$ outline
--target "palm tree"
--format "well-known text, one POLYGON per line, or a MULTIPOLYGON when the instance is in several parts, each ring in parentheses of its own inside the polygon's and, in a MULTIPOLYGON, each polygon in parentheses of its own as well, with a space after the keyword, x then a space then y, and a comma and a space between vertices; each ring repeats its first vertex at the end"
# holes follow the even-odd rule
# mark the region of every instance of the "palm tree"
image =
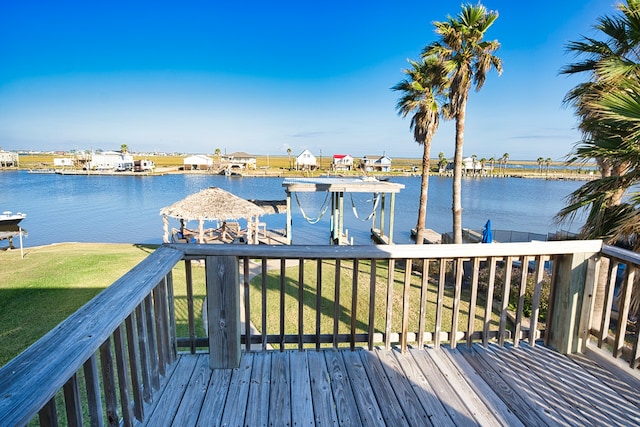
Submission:
POLYGON ((549 172, 549 168, 552 161, 552 159, 548 157, 548 158, 545 159, 546 171, 547 176, 549 172))
POLYGON ((583 37, 581 41, 569 43, 568 50, 584 60, 564 67, 560 72, 566 74, 586 74, 589 80, 574 87, 565 97, 565 104, 573 106, 580 121, 582 139, 571 154, 570 163, 582 163, 595 157, 600 169, 600 179, 586 183, 570 195, 567 205, 556 216, 560 222, 573 219, 578 211, 585 210, 589 213, 580 234, 586 238, 603 238, 610 243, 631 239, 636 241, 640 226, 637 221, 638 197, 633 194, 625 195, 640 182, 637 169, 640 164, 640 154, 637 149, 638 131, 638 111, 640 104, 637 99, 640 89, 640 1, 629 0, 625 3, 620 3, 616 14, 599 18, 595 27, 603 40, 583 37))
POLYGON ((444 152, 439 152, 438 156, 439 160, 438 161, 439 173, 441 173, 445 172, 448 162, 445 156, 444 152))
POLYGON ((485 170, 485 166, 487 161, 487 159, 483 157, 479 160, 481 168, 481 174, 484 174, 485 170))
POLYGON ((396 104, 397 111, 403 118, 413 113, 410 124, 416 142, 423 146, 421 189, 419 205, 419 210, 416 228, 416 244, 422 244, 424 240, 424 233, 426 221, 426 214, 428 193, 429 165, 431 142, 438 128, 441 109, 441 99, 445 82, 442 78, 443 74, 438 62, 431 57, 420 62, 409 61, 410 68, 402 70, 406 77, 391 89, 402 93, 396 104))
POLYGON ((121 153, 126 154, 128 151, 128 145, 126 144, 121 144, 121 145, 120 149, 121 153))
POLYGON ((441 39, 429 45, 423 51, 423 57, 436 57, 441 61, 447 73, 449 89, 449 104, 446 110, 447 116, 456 119, 456 134, 454 160, 453 199, 452 206, 454 243, 462 243, 462 217, 461 194, 462 159, 466 110, 466 105, 471 87, 474 83, 476 90, 480 90, 484 84, 488 72, 493 68, 502 73, 502 60, 493 54, 501 45, 496 41, 483 41, 486 32, 496 20, 498 16, 497 12, 489 11, 481 4, 475 5, 462 5, 462 9, 456 18, 450 17, 445 22, 435 22, 436 32, 441 39))
POLYGON ((285 151, 287 151, 289 167, 289 171, 290 170, 292 169, 291 158, 292 149, 290 147, 285 151))
POLYGON ((478 155, 474 154, 471 156, 472 160, 472 174, 475 175, 476 173, 477 156, 478 155))
POLYGON ((542 168, 544 161, 543 157, 538 157, 537 161, 538 165, 538 170, 541 175, 542 173, 542 168))
POLYGON ((496 161, 494 157, 493 156, 489 158, 491 173, 493 175, 494 166, 495 162, 496 161))
POLYGON ((504 153, 502 157, 503 161, 504 173, 506 175, 507 168, 507 164, 509 159, 509 153, 504 153))

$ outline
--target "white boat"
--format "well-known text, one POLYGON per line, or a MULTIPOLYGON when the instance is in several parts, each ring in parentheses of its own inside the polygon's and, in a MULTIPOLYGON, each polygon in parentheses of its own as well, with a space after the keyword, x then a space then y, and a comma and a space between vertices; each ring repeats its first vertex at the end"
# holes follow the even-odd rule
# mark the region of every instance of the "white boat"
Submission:
POLYGON ((5 211, 0 214, 0 226, 11 225, 18 225, 27 215, 19 212, 14 214, 9 211, 5 211))

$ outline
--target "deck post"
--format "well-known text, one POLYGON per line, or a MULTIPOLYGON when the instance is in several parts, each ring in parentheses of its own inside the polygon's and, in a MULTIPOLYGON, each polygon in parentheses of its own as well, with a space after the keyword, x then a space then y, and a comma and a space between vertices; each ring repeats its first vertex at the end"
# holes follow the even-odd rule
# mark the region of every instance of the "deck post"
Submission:
POLYGON ((291 199, 291 192, 287 191, 286 192, 286 238, 287 244, 292 244, 292 217, 291 206, 292 208, 291 199))
POLYGON ((589 261, 594 254, 590 253, 573 253, 575 254, 560 255, 554 258, 554 269, 552 291, 550 296, 549 313, 547 325, 547 335, 545 339, 546 344, 554 348, 562 354, 570 354, 585 351, 587 341, 581 333, 580 328, 589 319, 581 319, 585 314, 582 309, 582 305, 586 302, 585 291, 592 288, 592 284, 587 284, 587 278, 593 279, 593 273, 589 274, 589 261))
POLYGON ((208 320, 209 347, 210 359, 210 369, 216 369, 239 368, 241 353, 240 301, 238 263, 236 256, 206 256, 206 265, 207 308, 208 320))
POLYGON ((389 244, 393 244, 394 225, 394 221, 395 199, 395 193, 391 193, 390 209, 389 216, 389 221, 388 242, 389 244))

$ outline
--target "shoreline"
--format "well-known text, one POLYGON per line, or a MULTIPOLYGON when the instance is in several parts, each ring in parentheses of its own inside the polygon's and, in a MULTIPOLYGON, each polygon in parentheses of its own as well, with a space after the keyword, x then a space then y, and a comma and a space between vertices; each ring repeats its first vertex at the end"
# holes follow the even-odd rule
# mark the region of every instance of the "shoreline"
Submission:
MULTIPOLYGON (((0 172, 7 171, 24 171, 35 174, 101 176, 161 176, 171 174, 200 175, 221 175, 220 170, 182 170, 177 167, 157 167, 154 172, 114 171, 90 171, 75 169, 27 168, 13 167, 15 168, 0 168, 0 172)), ((463 178, 479 179, 492 178, 511 178, 580 181, 589 181, 598 179, 598 173, 561 172, 539 173, 528 171, 509 170, 505 173, 463 175, 463 178)), ((266 177, 271 178, 303 178, 325 176, 346 177, 358 178, 364 175, 359 171, 350 171, 340 173, 327 171, 314 171, 310 173, 303 171, 292 171, 273 168, 274 169, 248 170, 240 171, 227 178, 232 179, 249 177, 254 178, 266 177)), ((395 176, 406 177, 421 177, 420 173, 404 171, 396 171, 394 172, 378 172, 368 173, 367 176, 382 177, 391 177, 395 176)), ((431 172, 430 177, 453 177, 452 173, 431 172)))

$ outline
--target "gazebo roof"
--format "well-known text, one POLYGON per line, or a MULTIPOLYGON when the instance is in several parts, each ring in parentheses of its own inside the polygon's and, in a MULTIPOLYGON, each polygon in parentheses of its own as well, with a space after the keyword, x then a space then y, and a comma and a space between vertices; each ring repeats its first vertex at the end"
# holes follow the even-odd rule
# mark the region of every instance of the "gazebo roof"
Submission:
POLYGON ((190 220, 236 220, 242 218, 249 218, 265 214, 265 210, 255 204, 250 202, 222 189, 215 187, 211 187, 191 195, 169 206, 165 207, 160 210, 160 215, 168 216, 179 219, 190 220))

